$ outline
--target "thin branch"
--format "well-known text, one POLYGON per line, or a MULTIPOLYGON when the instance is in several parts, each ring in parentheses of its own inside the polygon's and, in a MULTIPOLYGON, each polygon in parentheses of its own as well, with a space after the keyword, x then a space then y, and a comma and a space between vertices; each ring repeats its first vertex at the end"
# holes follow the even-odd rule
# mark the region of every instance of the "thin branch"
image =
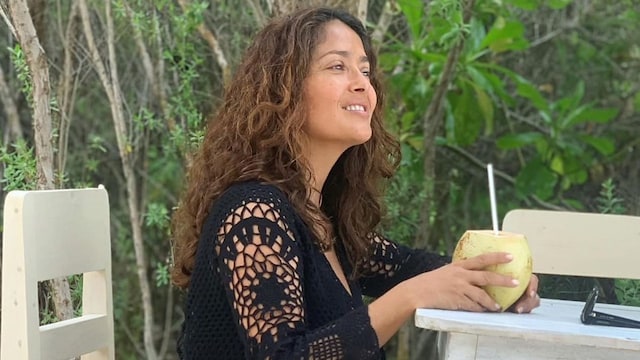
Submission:
POLYGON ((14 38, 18 39, 15 28, 14 27, 6 13, 5 6, 4 4, 0 4, 0 15, 3 19, 10 31, 14 38))
POLYGON ((384 5, 381 13, 378 19, 377 25, 374 30, 371 37, 373 42, 375 46, 380 47, 383 42, 385 35, 393 19, 393 16, 398 12, 397 4, 395 0, 387 0, 384 5))
POLYGON ((359 0, 358 5, 357 12, 357 16, 363 24, 366 24, 367 19, 368 7, 368 0, 359 0))
POLYGON ((260 2, 257 0, 247 0, 247 1, 253 12, 254 16, 254 17, 259 28, 261 28, 265 25, 267 21, 267 17, 263 11, 260 2))
MULTIPOLYGON (((202 38, 206 41, 213 52, 215 56, 216 60, 222 71, 223 76, 223 80, 225 84, 230 80, 231 76, 230 69, 227 61, 223 51, 216 37, 212 31, 206 27, 204 23, 198 25, 197 29, 202 38)), ((184 12, 188 10, 189 4, 190 6, 189 0, 178 0, 178 2, 184 12)))
MULTIPOLYGON (((445 145, 447 149, 452 151, 471 163, 481 169, 486 169, 486 162, 482 161, 463 149, 457 146, 451 145, 445 145)), ((567 208, 561 207, 551 203, 545 201, 534 195, 527 196, 542 207, 547 209, 558 210, 567 210, 567 208)), ((515 185, 515 180, 512 176, 498 169, 494 169, 494 175, 498 178, 502 179, 511 185, 515 185)))
POLYGON ((171 335, 172 333, 173 312, 174 312, 173 305, 174 307, 174 291, 173 287, 169 285, 167 288, 167 300, 165 308, 165 318, 163 335, 163 339, 160 347, 159 356, 160 359, 164 358, 168 350, 169 346, 169 342, 173 339, 171 335))
POLYGON ((63 174, 66 167, 67 154, 68 150, 68 138, 75 96, 75 80, 73 90, 71 83, 73 77, 73 41, 75 38, 77 19, 75 18, 79 15, 78 2, 73 2, 70 12, 69 19, 65 33, 63 50, 64 54, 64 58, 62 76, 60 80, 58 93, 60 109, 60 117, 57 159, 57 169, 60 174, 63 174))
POLYGON ((119 84, 114 41, 114 28, 111 10, 111 1, 105 1, 106 25, 107 45, 109 68, 109 75, 96 46, 90 21, 88 8, 85 0, 79 0, 81 18, 92 61, 109 99, 120 158, 127 191, 126 198, 129 210, 129 217, 133 240, 137 274, 141 292, 144 320, 144 329, 143 333, 146 358, 150 360, 157 360, 157 355, 154 344, 153 331, 153 311, 150 288, 147 273, 144 245, 140 219, 140 211, 138 207, 138 192, 131 153, 128 141, 128 134, 123 112, 122 95, 119 84))

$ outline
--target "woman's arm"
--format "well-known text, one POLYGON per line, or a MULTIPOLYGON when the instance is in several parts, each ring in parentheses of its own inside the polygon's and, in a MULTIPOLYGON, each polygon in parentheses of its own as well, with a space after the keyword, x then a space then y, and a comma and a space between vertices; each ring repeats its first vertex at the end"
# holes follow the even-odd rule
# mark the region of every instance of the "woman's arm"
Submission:
POLYGON ((401 282, 424 272, 436 269, 451 262, 450 257, 433 253, 420 249, 413 249, 403 245, 394 242, 376 233, 372 233, 370 236, 372 247, 372 254, 368 261, 360 265, 364 275, 359 279, 364 294, 373 297, 379 297, 401 282))
POLYGON ((343 358, 364 359, 374 357, 379 351, 376 334, 372 328, 366 306, 356 309, 334 321, 314 330, 307 328, 305 299, 303 253, 293 230, 293 225, 287 221, 292 216, 284 216, 272 203, 248 202, 235 209, 219 230, 216 248, 220 273, 226 288, 227 298, 232 307, 235 319, 250 357, 258 359, 343 358))
POLYGON ((401 282, 379 297, 369 305, 369 314, 372 326, 377 334, 380 345, 384 345, 398 330, 402 324, 412 316, 416 308, 431 308, 472 311, 497 311, 500 307, 481 287, 487 285, 492 285, 512 287, 517 286, 512 278, 488 271, 481 270, 490 265, 509 262, 513 258, 507 253, 489 253, 441 267, 435 270, 424 272, 401 282))

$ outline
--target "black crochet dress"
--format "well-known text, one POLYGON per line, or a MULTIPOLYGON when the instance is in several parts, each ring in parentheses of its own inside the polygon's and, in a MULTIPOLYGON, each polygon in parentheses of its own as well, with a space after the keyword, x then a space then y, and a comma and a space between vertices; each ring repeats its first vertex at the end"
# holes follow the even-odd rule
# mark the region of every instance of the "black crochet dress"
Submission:
MULTIPOLYGON (((378 235, 373 236, 374 255, 369 264, 367 275, 349 283, 351 294, 343 287, 325 256, 314 243, 310 231, 288 201, 286 195, 275 186, 256 182, 244 182, 232 186, 215 202, 203 227, 197 251, 195 265, 187 295, 183 331, 178 343, 178 352, 183 360, 209 359, 384 359, 384 352, 380 348, 368 314, 368 307, 363 303, 362 295, 379 296, 400 282, 415 275, 444 265, 449 259, 440 256, 398 245, 378 235)), ((338 240, 335 251, 346 274, 350 274, 351 267, 338 240)))

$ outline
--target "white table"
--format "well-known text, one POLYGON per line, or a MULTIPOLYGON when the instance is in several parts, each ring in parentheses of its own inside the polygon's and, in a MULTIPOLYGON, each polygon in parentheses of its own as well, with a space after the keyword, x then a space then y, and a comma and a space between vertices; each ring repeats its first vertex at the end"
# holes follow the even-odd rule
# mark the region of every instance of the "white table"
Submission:
MULTIPOLYGON (((417 327, 441 331, 440 343, 443 348, 444 359, 451 360, 483 359, 490 360, 537 360, 541 359, 640 360, 640 329, 632 329, 603 326, 585 325, 580 322, 580 318, 583 302, 541 299, 541 305, 529 314, 499 313, 479 313, 426 309, 417 309, 414 322, 417 327)), ((640 308, 596 303, 595 310, 640 320, 640 308)))

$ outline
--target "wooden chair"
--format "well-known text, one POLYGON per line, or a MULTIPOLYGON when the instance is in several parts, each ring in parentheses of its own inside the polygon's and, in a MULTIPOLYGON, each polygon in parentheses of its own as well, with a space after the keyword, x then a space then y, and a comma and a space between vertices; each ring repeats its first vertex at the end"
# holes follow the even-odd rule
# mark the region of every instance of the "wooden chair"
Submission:
POLYGON ((640 279, 640 266, 637 265, 640 254, 640 217, 633 216, 557 211, 516 209, 507 213, 503 221, 502 230, 524 234, 528 241, 532 255, 534 273, 562 275, 631 279, 640 279))
POLYGON ((114 359, 114 345, 109 215, 108 195, 104 187, 83 189, 35 191, 12 191, 7 195, 4 206, 2 282, 1 360, 26 359, 67 359, 82 355, 83 360, 114 359), (38 281, 83 273, 82 316, 50 324, 39 326, 38 281))

